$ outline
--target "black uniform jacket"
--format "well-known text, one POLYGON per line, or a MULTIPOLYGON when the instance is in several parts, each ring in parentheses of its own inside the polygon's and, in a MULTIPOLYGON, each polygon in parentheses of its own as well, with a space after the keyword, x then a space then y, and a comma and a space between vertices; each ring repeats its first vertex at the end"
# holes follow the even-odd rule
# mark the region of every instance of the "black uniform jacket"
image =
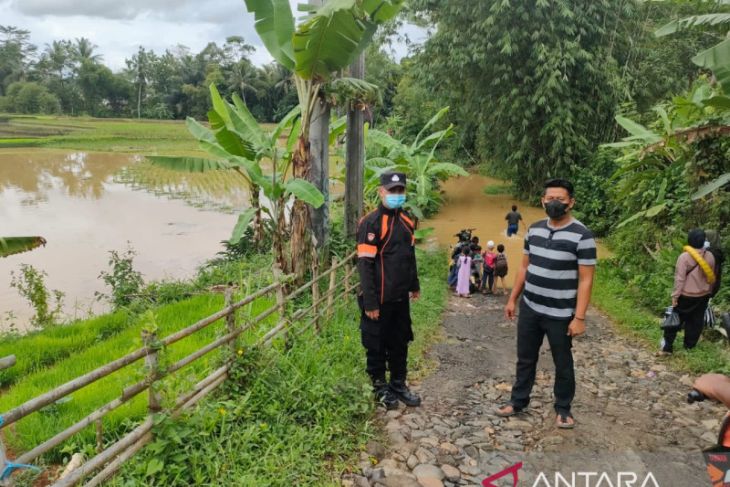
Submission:
POLYGON ((357 238, 358 268, 360 276, 364 309, 369 311, 379 309, 381 303, 407 300, 409 292, 420 291, 415 256, 415 224, 413 218, 402 210, 391 210, 381 204, 377 209, 364 216, 359 222, 357 238))

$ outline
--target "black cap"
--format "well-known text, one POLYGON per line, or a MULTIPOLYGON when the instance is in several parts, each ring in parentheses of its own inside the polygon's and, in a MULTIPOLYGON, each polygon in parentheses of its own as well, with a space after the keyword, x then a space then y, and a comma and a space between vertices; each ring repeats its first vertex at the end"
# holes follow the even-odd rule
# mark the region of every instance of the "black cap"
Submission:
POLYGON ((404 173, 396 172, 387 172, 380 175, 380 183, 387 191, 395 187, 406 187, 406 176, 404 173))

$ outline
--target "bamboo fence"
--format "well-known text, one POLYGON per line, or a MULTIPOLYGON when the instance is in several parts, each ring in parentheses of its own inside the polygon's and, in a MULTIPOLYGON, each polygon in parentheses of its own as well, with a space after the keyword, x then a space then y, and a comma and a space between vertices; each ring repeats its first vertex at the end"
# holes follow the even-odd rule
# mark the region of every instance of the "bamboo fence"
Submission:
MULTIPOLYGON (((123 464, 154 437, 155 414, 162 413, 175 417, 183 410, 196 404, 225 381, 236 350, 236 340, 245 332, 272 315, 278 315, 277 323, 257 341, 255 346, 269 346, 278 336, 287 340, 313 327, 318 333, 335 308, 345 304, 358 285, 351 263, 355 255, 355 251, 340 261, 333 257, 331 266, 321 273, 316 265, 312 270, 313 277, 309 282, 287 293, 292 276, 285 276, 275 267, 275 282, 233 302, 233 287, 225 288, 225 308, 168 336, 160 338, 153 332, 142 331, 143 347, 105 364, 85 374, 75 378, 0 415, 0 486, 9 487, 13 485, 13 471, 29 467, 32 462, 86 428, 96 428, 97 454, 54 482, 51 487, 70 487, 86 481, 85 486, 97 486, 115 474, 123 464), (144 358, 145 378, 123 389, 116 398, 93 411, 80 420, 12 460, 6 459, 2 436, 2 430, 83 388, 136 362, 144 358), (175 400, 168 409, 162 407, 163 400, 155 384, 215 350, 220 350, 222 365, 175 400), (110 445, 103 445, 103 420, 105 416, 147 390, 147 416, 136 428, 110 445), (162 369, 158 367, 159 351, 220 321, 225 320, 225 334, 194 352, 162 369), (276 303, 255 316, 241 319, 236 315, 238 310, 259 300, 274 295, 276 303), (311 304, 307 307, 290 312, 292 300, 306 293, 311 293, 311 304), (327 283, 327 292, 321 293, 321 283, 327 283), (344 274, 338 281, 338 270, 344 274)), ((14 366, 15 356, 0 358, 0 370, 14 366)))

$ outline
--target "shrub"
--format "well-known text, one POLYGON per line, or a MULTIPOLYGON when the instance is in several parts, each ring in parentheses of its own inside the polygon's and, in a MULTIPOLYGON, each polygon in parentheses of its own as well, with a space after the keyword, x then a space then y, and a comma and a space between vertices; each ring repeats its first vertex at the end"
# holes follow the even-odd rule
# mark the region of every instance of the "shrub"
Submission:
POLYGON ((11 287, 16 288, 20 295, 28 300, 35 311, 35 313, 31 319, 32 326, 39 328, 45 328, 56 324, 61 314, 64 293, 57 290, 50 290, 46 287, 45 280, 47 273, 36 269, 32 266, 27 264, 21 264, 20 274, 11 271, 11 287), (53 304, 49 302, 52 298, 53 304))

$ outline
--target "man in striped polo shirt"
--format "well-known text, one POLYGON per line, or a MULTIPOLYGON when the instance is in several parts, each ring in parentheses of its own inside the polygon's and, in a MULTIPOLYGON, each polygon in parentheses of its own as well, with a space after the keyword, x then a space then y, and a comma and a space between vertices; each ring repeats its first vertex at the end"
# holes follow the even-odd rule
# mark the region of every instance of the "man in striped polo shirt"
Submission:
POLYGON ((514 319, 517 300, 522 295, 517 326, 517 355, 516 378, 512 391, 510 403, 497 410, 497 415, 504 417, 517 414, 528 406, 535 377, 540 348, 546 334, 555 366, 555 382, 554 386, 556 425, 560 428, 570 429, 576 425, 570 410, 575 391, 575 380, 571 338, 582 335, 585 331, 585 317, 590 298, 596 261, 596 245, 591 231, 571 216, 571 211, 575 203, 573 185, 568 180, 554 179, 545 183, 542 204, 549 218, 532 224, 525 238, 523 259, 505 310, 505 316, 510 320, 514 319))

